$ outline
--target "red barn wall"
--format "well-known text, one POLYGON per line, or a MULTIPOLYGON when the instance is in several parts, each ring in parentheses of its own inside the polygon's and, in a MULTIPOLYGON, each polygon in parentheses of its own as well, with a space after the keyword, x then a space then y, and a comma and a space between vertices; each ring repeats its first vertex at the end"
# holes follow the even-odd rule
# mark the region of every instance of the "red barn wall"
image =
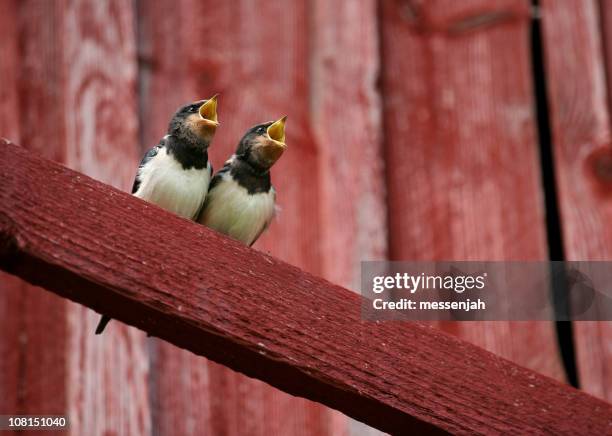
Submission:
MULTIPOLYGON (((128 191, 140 155, 163 135, 170 115, 182 103, 220 93, 220 128, 210 152, 216 169, 231 154, 244 129, 254 124, 288 114, 288 150, 272 173, 282 211, 266 235, 254 246, 330 280, 357 289, 361 259, 538 260, 548 257, 541 166, 538 145, 530 46, 531 9, 529 0, 412 1, 380 0, 326 2, 321 0, 211 2, 191 0, 170 1, 3 0, 0 21, 0 97, 0 134, 33 150, 128 191)), ((113 321, 101 337, 92 335, 99 315, 2 274, 0 282, 0 376, 0 413, 68 413, 72 419, 71 434, 175 434, 328 435, 368 433, 367 429, 318 404, 293 397, 113 321)), ((584 171, 584 158, 609 146, 609 117, 605 75, 609 46, 602 42, 611 9, 608 0, 577 2, 542 1, 547 69, 565 248, 569 259, 606 259, 612 243, 605 235, 606 199, 589 191, 594 178, 584 171)), ((516 362, 561 380, 564 376, 552 322, 443 323, 437 326, 516 362)), ((611 381, 605 371, 610 333, 606 323, 576 325, 579 372, 585 390, 610 399, 611 381)))
MULTIPOLYGON (((543 26, 551 111, 552 131, 558 194, 565 252, 568 260, 609 260, 612 255, 612 233, 609 225, 612 220, 609 173, 612 163, 610 156, 610 117, 605 65, 611 60, 610 43, 603 35, 609 36, 611 5, 609 1, 559 2, 547 0, 542 3, 543 26), (608 30, 602 34, 602 25, 608 30)), ((612 324, 608 322, 574 322, 574 338, 576 349, 578 373, 582 388, 601 398, 612 400, 612 375, 609 370, 612 357, 612 324)), ((601 314, 609 319, 612 314, 601 314)))
MULTIPOLYGON (((43 155, 126 190, 130 188, 138 153, 138 132, 136 94, 137 65, 133 10, 127 2, 117 0, 105 2, 71 1, 54 2, 18 1, 3 1, 3 32, 12 32, 1 40, 12 52, 11 63, 4 66, 2 87, 16 97, 1 100, 2 112, 11 115, 1 122, 9 126, 2 134, 43 155)), ((151 430, 147 382, 149 364, 144 333, 121 325, 114 325, 102 342, 90 335, 98 320, 97 314, 43 290, 20 283, 3 275, 1 296, 6 317, 2 317, 1 342, 7 357, 9 383, 2 384, 1 411, 8 413, 31 414, 67 414, 71 418, 71 434, 148 434, 151 430), (16 376, 13 366, 16 359, 19 365, 16 376)))
MULTIPOLYGON (((456 2, 448 1, 413 3, 414 10, 409 14, 402 2, 383 1, 383 86, 385 101, 385 132, 386 136, 390 253, 391 259, 520 260, 545 260, 547 256, 543 193, 541 188, 533 90, 531 81, 529 40, 530 12, 528 3, 514 0, 493 2, 483 1, 456 2), (501 18, 485 26, 472 28, 469 24, 488 16, 501 18)), ((440 327, 518 363, 557 378, 563 378, 561 365, 557 356, 554 324, 544 322, 496 322, 444 323, 440 327)))

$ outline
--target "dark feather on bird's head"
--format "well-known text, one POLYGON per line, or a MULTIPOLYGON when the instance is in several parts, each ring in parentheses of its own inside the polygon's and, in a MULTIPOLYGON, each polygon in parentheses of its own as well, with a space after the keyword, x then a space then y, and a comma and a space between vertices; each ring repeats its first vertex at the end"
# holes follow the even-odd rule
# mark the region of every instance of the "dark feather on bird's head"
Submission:
POLYGON ((278 160, 286 148, 285 139, 285 128, 286 116, 276 121, 271 121, 254 126, 247 131, 239 143, 236 153, 237 158, 247 162, 253 167, 263 172, 268 171, 273 164, 278 160))
POLYGON ((183 106, 177 110, 170 122, 168 129, 168 133, 187 143, 205 148, 209 146, 212 139, 219 124, 216 110, 217 104, 217 94, 211 98, 206 100, 200 100, 183 106))

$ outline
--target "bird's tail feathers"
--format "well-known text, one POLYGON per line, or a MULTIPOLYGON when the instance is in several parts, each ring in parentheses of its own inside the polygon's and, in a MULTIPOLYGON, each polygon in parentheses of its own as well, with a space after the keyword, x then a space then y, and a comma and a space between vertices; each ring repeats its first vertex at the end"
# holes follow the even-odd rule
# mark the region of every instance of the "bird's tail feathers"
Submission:
POLYGON ((97 335, 101 334, 104 330, 106 326, 111 319, 111 318, 105 315, 104 314, 101 318, 95 331, 96 336, 97 335))

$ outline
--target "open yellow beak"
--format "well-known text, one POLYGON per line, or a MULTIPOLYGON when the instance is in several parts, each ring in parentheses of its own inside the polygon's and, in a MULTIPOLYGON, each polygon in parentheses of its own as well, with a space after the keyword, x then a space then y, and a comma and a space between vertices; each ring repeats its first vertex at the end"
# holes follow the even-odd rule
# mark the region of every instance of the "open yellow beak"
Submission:
POLYGON ((199 113, 202 118, 211 122, 216 125, 218 125, 217 108, 217 104, 218 94, 215 94, 214 96, 207 100, 201 105, 199 109, 199 113))
POLYGON ((273 140, 282 144, 285 145, 285 125, 287 116, 283 116, 283 117, 276 121, 268 127, 267 132, 268 136, 273 140))

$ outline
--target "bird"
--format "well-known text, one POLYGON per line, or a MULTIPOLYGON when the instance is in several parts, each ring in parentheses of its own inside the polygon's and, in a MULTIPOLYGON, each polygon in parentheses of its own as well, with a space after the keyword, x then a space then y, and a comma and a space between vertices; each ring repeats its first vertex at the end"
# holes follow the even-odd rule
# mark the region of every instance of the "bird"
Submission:
MULTIPOLYGON (((147 151, 138 167, 132 189, 133 195, 189 220, 196 220, 207 194, 213 171, 212 166, 208 159, 208 150, 218 126, 217 106, 218 94, 213 97, 187 104, 178 109, 170 121, 167 132, 157 145, 147 151)), ((103 314, 94 334, 101 334, 111 318, 103 314)))
POLYGON ((275 214, 276 191, 271 183, 270 169, 281 156, 287 147, 285 141, 285 125, 287 117, 285 116, 275 121, 271 121, 254 126, 247 131, 240 141, 235 152, 215 175, 211 181, 204 205, 197 220, 201 224, 213 229, 251 247, 259 237, 269 226, 275 214))

